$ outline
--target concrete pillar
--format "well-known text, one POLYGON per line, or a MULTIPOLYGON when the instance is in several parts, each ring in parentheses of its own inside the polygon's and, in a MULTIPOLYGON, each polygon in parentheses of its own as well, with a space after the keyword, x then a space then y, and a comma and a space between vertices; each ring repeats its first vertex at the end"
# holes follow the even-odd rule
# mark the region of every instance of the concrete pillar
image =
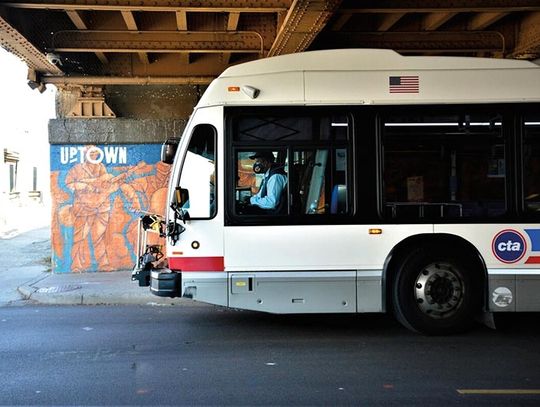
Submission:
POLYGON ((119 270, 132 268, 136 260, 135 250, 137 221, 140 215, 146 212, 164 214, 170 166, 160 162, 161 143, 168 138, 180 136, 191 112, 199 97, 200 88, 188 86, 110 86, 102 88, 105 101, 117 118, 67 118, 81 95, 80 88, 66 88, 59 91, 57 99, 57 119, 50 120, 49 131, 51 166, 53 272, 86 272, 119 270))

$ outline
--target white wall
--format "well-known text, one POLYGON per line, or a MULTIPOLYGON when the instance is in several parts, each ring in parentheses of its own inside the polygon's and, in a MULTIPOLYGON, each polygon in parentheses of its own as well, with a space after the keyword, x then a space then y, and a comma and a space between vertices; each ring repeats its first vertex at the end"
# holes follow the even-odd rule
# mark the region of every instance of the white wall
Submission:
POLYGON ((0 237, 12 235, 19 232, 37 227, 45 226, 50 224, 50 151, 48 141, 48 120, 54 117, 55 113, 54 88, 48 89, 42 94, 27 85, 27 66, 15 56, 0 48, 0 64, 2 71, 0 78, 0 110, 1 114, 0 127, 0 237), (4 149, 17 152, 19 156, 16 192, 20 192, 20 199, 14 199, 9 193, 9 164, 4 162, 4 149), (33 167, 37 167, 38 177, 37 189, 42 192, 43 202, 30 201, 28 192, 33 189, 33 167))

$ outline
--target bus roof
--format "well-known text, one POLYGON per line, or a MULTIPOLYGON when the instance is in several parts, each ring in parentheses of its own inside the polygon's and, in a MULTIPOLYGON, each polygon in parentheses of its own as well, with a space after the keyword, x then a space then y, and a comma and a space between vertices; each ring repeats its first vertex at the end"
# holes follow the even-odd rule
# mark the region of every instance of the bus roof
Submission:
POLYGON ((233 66, 224 71, 209 87, 198 106, 221 105, 360 104, 480 103, 540 101, 540 66, 528 61, 489 58, 404 56, 390 50, 368 49, 348 49, 315 51, 272 57, 233 66))
POLYGON ((421 70, 448 69, 490 69, 513 68, 524 68, 539 67, 531 62, 522 60, 466 57, 457 57, 403 56, 393 50, 379 49, 346 49, 344 50, 329 50, 305 52, 262 59, 230 67, 222 73, 219 77, 234 77, 248 75, 296 71, 351 71, 409 69, 421 70))

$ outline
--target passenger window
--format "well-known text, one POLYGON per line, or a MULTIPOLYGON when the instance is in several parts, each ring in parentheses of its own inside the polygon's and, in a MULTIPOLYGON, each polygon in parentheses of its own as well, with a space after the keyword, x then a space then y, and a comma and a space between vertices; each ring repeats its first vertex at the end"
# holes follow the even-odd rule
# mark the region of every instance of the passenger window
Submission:
POLYGON ((524 194, 525 210, 530 213, 534 213, 540 216, 540 116, 534 116, 526 117, 524 124, 523 159, 523 176, 524 194))
POLYGON ((433 219, 475 217, 494 217, 506 213, 506 158, 501 116, 497 114, 456 114, 454 115, 410 115, 388 116, 383 119, 384 179, 384 209, 386 217, 404 219, 433 219))
POLYGON ((312 215, 323 214, 344 214, 348 213, 347 182, 346 172, 347 166, 347 148, 338 149, 315 149, 295 150, 291 175, 295 177, 297 187, 290 193, 293 197, 292 213, 312 215))

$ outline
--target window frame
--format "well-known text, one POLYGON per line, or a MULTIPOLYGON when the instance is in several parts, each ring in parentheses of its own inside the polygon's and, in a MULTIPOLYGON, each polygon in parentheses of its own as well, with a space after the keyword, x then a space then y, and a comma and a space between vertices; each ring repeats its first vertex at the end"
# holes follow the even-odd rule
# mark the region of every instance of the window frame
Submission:
MULTIPOLYGON (((182 187, 181 184, 182 176, 189 148, 197 129, 202 126, 207 126, 212 129, 213 134, 214 152, 214 194, 215 210, 211 217, 189 217, 189 220, 211 220, 217 217, 219 210, 219 182, 218 184, 219 176, 218 172, 219 166, 219 158, 217 130, 214 125, 207 123, 196 123, 191 130, 181 161, 177 181, 175 187, 182 187)), ((189 209, 187 211, 189 214, 189 209)))
MULTIPOLYGON (((296 106, 270 106, 246 107, 228 106, 224 107, 225 142, 224 146, 225 164, 224 192, 225 202, 225 226, 247 225, 360 224, 366 225, 375 224, 484 224, 534 223, 540 220, 533 212, 525 212, 523 190, 523 131, 522 120, 525 115, 540 113, 540 103, 465 103, 445 105, 441 104, 388 105, 296 106), (496 217, 464 217, 431 219, 427 218, 401 220, 384 216, 383 179, 382 117, 391 113, 398 114, 427 114, 444 115, 464 113, 473 114, 502 114, 502 137, 504 141, 506 158, 505 197, 506 214, 496 217), (286 216, 244 219, 233 212, 234 201, 233 158, 231 118, 243 113, 262 115, 275 115, 280 113, 285 114, 345 114, 349 121, 349 129, 347 175, 347 181, 350 187, 348 197, 352 212, 346 215, 323 215, 307 217, 286 216)), ((266 146, 274 149, 274 144, 270 143, 266 146)))
POLYGON ((516 104, 456 104, 454 105, 416 105, 394 106, 382 106, 376 110, 377 133, 376 138, 379 161, 377 181, 378 194, 378 218, 384 223, 411 224, 448 224, 501 223, 514 221, 519 221, 516 211, 516 189, 515 172, 517 135, 514 130, 516 112, 520 105, 516 104), (431 115, 452 116, 466 114, 472 115, 493 114, 499 114, 502 120, 501 135, 505 150, 505 180, 504 184, 505 192, 504 201, 505 213, 497 216, 482 216, 444 217, 437 218, 431 217, 417 218, 409 217, 405 218, 393 217, 385 213, 385 186, 384 119, 390 116, 427 116, 431 115))
POLYGON ((524 152, 526 133, 525 122, 532 116, 537 116, 540 120, 540 104, 530 104, 519 110, 519 114, 515 114, 515 124, 517 163, 518 163, 517 168, 516 184, 517 190, 516 192, 517 208, 519 216, 523 222, 530 222, 537 223, 540 219, 540 212, 528 211, 525 198, 525 181, 526 177, 525 170, 525 156, 524 152))
MULTIPOLYGON (((233 156, 230 157, 231 161, 236 164, 233 177, 237 177, 238 173, 237 165, 239 153, 248 153, 252 154, 259 151, 279 152, 286 152, 287 167, 289 164, 288 159, 290 155, 289 148, 281 146, 253 148, 241 146, 233 148, 233 156)), ((287 182, 285 186, 286 200, 286 213, 282 214, 269 214, 265 216, 274 219, 289 216, 290 214, 290 182, 289 173, 287 173, 287 182)), ((265 213, 263 212, 259 214, 255 213, 246 213, 242 214, 237 212, 236 208, 237 204, 236 197, 233 197, 234 201, 232 205, 232 212, 235 216, 244 218, 245 217, 261 216, 265 213)), ((236 192, 237 185, 235 181, 232 188, 236 192)))
POLYGON ((352 223, 356 213, 356 193, 355 172, 356 150, 354 116, 350 107, 336 106, 287 106, 235 107, 231 106, 224 109, 225 133, 225 203, 226 210, 225 225, 229 226, 242 225, 288 225, 335 224, 352 223), (349 212, 345 214, 291 214, 291 189, 295 187, 295 182, 291 182, 290 172, 292 168, 293 151, 327 149, 333 155, 338 148, 347 148, 346 178, 347 186, 347 207, 349 212), (239 151, 255 151, 268 149, 274 151, 282 149, 286 151, 289 169, 287 187, 287 214, 237 214, 235 208, 235 195, 237 168, 236 158, 239 151), (306 116, 312 119, 319 117, 329 116, 333 114, 341 115, 347 118, 348 125, 347 138, 333 142, 322 140, 314 141, 296 140, 283 140, 258 143, 234 140, 235 124, 239 116, 299 117, 306 116))

